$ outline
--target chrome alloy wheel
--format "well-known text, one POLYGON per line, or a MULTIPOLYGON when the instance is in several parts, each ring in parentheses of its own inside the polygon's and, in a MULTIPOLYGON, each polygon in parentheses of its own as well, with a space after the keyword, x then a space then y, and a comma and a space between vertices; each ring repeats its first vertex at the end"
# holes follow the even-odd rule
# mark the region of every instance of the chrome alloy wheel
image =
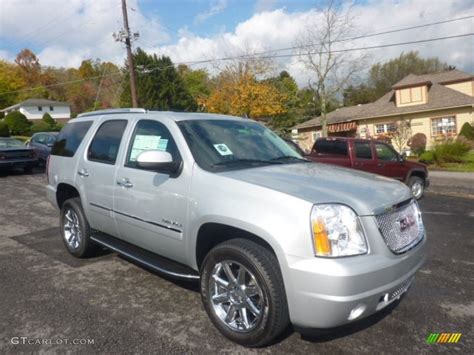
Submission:
POLYGON ((411 187, 411 189, 413 196, 417 199, 419 199, 423 193, 423 189, 424 187, 422 182, 420 181, 415 181, 411 187))
POLYGON ((246 268, 238 262, 225 260, 215 265, 209 279, 209 293, 214 310, 219 319, 227 326, 231 329, 238 332, 248 332, 254 329, 259 323, 264 313, 266 305, 262 290, 253 274, 246 268))
POLYGON ((67 244, 70 249, 74 250, 79 248, 82 237, 82 233, 80 225, 78 216, 75 211, 71 209, 67 209, 65 213, 64 212, 63 223, 64 237, 67 244))

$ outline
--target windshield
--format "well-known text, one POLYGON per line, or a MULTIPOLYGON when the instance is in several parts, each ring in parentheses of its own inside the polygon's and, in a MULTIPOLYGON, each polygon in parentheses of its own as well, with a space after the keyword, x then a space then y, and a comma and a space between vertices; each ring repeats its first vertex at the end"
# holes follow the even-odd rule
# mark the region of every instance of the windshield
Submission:
POLYGON ((9 138, 0 138, 0 149, 5 148, 9 148, 24 147, 24 144, 20 141, 15 139, 9 138))
POLYGON ((246 120, 194 120, 177 122, 189 146, 198 165, 205 170, 214 171, 221 171, 254 167, 276 164, 297 163, 307 161, 278 136, 274 132, 255 122, 246 120))

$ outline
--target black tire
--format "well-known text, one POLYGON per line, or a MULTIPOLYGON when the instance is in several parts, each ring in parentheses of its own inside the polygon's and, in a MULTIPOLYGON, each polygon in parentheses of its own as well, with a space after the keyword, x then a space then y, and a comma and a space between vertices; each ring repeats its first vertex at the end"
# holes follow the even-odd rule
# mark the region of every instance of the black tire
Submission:
POLYGON ((78 258, 83 258, 92 255, 97 249, 97 245, 90 238, 91 234, 91 230, 83 209, 80 198, 77 197, 66 200, 61 207, 60 218, 60 226, 62 239, 65 246, 69 253, 78 258), (67 219, 66 214, 71 210, 76 216, 81 235, 81 237, 76 248, 67 242, 66 234, 67 232, 65 226, 67 219))
POLYGON ((289 325, 289 316, 285 290, 282 276, 276 256, 268 249, 254 242, 244 239, 232 239, 216 246, 208 253, 202 265, 200 282, 201 294, 204 307, 213 324, 224 336, 238 344, 249 347, 260 347, 271 344, 289 325), (261 308, 263 312, 259 321, 255 323, 254 328, 248 331, 242 332, 232 329, 217 315, 211 299, 210 284, 210 278, 215 266, 224 261, 230 261, 242 265, 253 274, 262 292, 264 302, 261 308))
POLYGON ((408 182, 408 186, 412 192, 413 196, 418 200, 422 198, 424 194, 425 186, 425 181, 423 178, 416 176, 411 176, 408 182))

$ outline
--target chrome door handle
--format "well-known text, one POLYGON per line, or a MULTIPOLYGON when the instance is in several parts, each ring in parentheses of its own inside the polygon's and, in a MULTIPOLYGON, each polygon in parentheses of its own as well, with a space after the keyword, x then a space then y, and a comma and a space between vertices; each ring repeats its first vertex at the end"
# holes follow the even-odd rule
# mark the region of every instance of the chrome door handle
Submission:
POLYGON ((117 185, 127 188, 129 188, 133 187, 133 183, 131 182, 127 179, 120 179, 122 180, 117 180, 117 185))
POLYGON ((79 175, 83 177, 87 177, 89 176, 89 172, 85 169, 82 169, 77 172, 78 174, 79 175))

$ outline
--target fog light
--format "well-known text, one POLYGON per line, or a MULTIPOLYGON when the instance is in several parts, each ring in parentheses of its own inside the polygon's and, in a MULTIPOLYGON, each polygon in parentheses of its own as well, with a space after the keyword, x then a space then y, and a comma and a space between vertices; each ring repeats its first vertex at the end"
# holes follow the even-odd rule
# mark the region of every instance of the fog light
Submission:
POLYGON ((359 317, 363 314, 366 309, 366 305, 364 304, 360 304, 356 306, 356 307, 352 309, 349 315, 348 320, 353 320, 359 317))

